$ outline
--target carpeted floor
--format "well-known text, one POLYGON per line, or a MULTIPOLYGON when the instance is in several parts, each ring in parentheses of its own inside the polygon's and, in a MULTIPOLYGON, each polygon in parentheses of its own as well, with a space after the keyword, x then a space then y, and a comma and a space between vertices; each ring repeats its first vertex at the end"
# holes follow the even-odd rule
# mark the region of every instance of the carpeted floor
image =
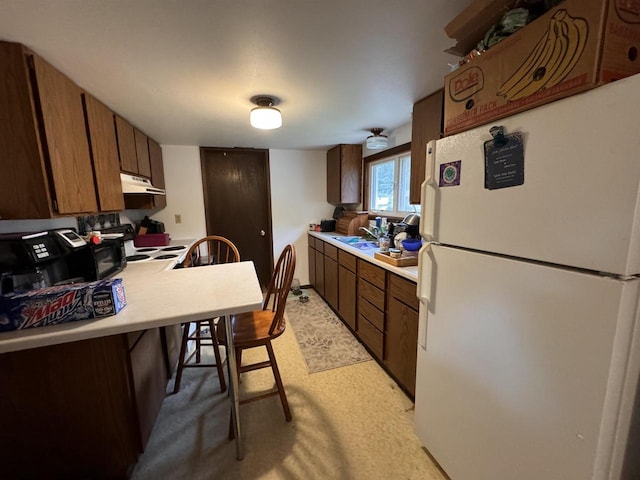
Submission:
POLYGON ((287 321, 293 331, 310 374, 353 364, 373 360, 369 353, 314 290, 306 289, 302 292, 310 299, 305 303, 299 302, 300 296, 290 294, 287 300, 286 315, 287 321))
MULTIPOLYGON (((227 395, 218 393, 219 387, 214 369, 186 369, 183 378, 183 386, 178 394, 166 397, 148 445, 133 473, 132 480, 161 479, 224 479, 307 480, 344 479, 355 480, 396 479, 445 480, 423 450, 413 430, 413 404, 374 360, 312 374, 309 374, 291 328, 287 328, 284 334, 273 343, 293 416, 293 421, 286 423, 278 396, 241 406, 245 459, 236 461, 234 443, 227 440, 229 407, 227 395)), ((270 369, 243 374, 241 392, 266 390, 274 386, 270 369)), ((245 361, 262 360, 267 355, 260 350, 244 352, 245 361)), ((166 391, 172 391, 172 380, 166 391)))

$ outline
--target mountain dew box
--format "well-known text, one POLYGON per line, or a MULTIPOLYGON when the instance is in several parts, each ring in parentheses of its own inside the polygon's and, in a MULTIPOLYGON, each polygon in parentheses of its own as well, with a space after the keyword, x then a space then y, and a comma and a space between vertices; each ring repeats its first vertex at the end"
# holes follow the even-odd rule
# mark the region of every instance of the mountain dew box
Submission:
MULTIPOLYGON (((444 122, 445 136, 456 133, 635 74, 640 72, 640 0, 565 0, 532 22, 445 77, 444 122)), ((464 18, 465 11, 458 16, 464 18)))
POLYGON ((56 286, 22 292, 16 292, 6 295, 0 295, 0 332, 5 331, 52 325, 68 322, 115 315, 126 306, 126 301, 123 282, 121 278, 116 278, 91 282, 56 286))

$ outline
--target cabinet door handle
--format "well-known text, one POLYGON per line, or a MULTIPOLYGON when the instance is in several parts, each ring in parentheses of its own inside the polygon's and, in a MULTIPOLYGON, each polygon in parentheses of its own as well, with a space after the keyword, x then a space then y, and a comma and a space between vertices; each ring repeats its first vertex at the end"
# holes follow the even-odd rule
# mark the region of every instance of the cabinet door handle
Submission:
POLYGON ((267 233, 263 230, 260 230, 260 234, 263 238, 266 234, 267 233))

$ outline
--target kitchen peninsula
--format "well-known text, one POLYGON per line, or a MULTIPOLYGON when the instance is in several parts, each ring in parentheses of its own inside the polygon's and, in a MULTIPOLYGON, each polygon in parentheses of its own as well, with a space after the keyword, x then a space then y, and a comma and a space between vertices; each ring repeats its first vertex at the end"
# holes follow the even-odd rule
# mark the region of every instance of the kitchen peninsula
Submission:
POLYGON ((0 334, 0 422, 3 426, 0 447, 3 453, 2 475, 7 478, 126 478, 128 469, 134 464, 148 439, 168 381, 167 369, 162 360, 149 363, 148 358, 162 359, 159 328, 261 308, 262 294, 252 261, 186 269, 166 270, 162 261, 130 266, 118 275, 124 282, 127 306, 116 316, 0 334))

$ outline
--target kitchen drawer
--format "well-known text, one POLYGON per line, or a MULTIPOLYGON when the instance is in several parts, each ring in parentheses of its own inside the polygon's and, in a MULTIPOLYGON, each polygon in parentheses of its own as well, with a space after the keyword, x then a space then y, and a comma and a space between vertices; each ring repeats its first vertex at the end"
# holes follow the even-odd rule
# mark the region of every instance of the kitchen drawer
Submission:
POLYGON ((383 359, 383 347, 384 341, 383 334, 370 323, 364 316, 360 315, 358 325, 358 335, 363 342, 370 348, 379 359, 383 359))
POLYGON ((315 247, 316 251, 323 253, 324 251, 324 242, 321 240, 317 238, 315 238, 315 247))
POLYGON ((416 283, 410 281, 393 274, 389 274, 389 282, 388 293, 392 296, 411 308, 415 310, 419 310, 419 301, 417 297, 417 288, 416 283))
POLYGON ((308 246, 315 248, 315 237, 308 235, 308 246))
POLYGON ((327 243, 324 247, 324 252, 325 256, 326 256, 337 262, 338 260, 338 251, 337 247, 334 246, 327 243))
POLYGON ((358 295, 363 298, 367 300, 379 309, 379 310, 384 311, 385 307, 385 296, 383 291, 366 281, 359 277, 358 286, 358 295))
POLYGON ((356 266, 357 262, 355 256, 346 252, 342 250, 338 250, 338 260, 339 264, 343 266, 352 272, 356 273, 356 266))
POLYGON ((358 308, 359 313, 363 316, 373 325, 381 332, 384 332, 384 312, 375 307, 375 306, 362 297, 359 297, 358 308))
POLYGON ((385 270, 370 263, 364 260, 358 259, 358 269, 359 277, 364 279, 381 289, 385 290, 385 270))

